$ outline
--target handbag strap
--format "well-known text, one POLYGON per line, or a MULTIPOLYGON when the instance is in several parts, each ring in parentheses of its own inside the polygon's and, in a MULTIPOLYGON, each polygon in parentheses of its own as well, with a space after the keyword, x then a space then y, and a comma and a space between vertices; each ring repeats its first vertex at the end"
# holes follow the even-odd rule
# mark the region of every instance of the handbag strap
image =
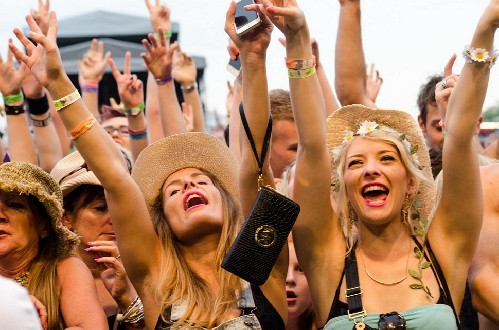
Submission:
POLYGON ((345 259, 345 274, 346 284, 347 288, 345 292, 348 306, 348 310, 347 312, 350 319, 357 323, 357 319, 361 319, 362 323, 366 315, 366 312, 362 305, 362 298, 361 300, 362 290, 359 280, 357 262, 355 252, 355 245, 351 251, 345 259))
POLYGON ((244 113, 243 103, 241 102, 239 106, 239 110, 242 123, 247 137, 251 145, 253 152, 258 164, 259 184, 260 188, 263 184, 263 177, 262 179, 263 171, 263 165, 265 158, 267 152, 270 144, 270 140, 272 129, 272 116, 270 116, 269 121, 265 135, 262 150, 261 158, 259 158, 253 137, 244 113))

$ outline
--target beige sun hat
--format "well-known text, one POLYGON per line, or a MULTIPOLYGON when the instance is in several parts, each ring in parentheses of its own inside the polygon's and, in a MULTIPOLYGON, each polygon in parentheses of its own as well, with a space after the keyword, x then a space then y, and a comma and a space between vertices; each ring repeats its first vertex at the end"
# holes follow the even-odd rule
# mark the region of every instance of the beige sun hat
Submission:
POLYGON ((147 205, 151 209, 155 200, 160 193, 165 181, 172 173, 185 168, 196 168, 205 171, 218 179, 223 187, 237 199, 239 195, 238 183, 239 169, 238 161, 225 143, 215 136, 205 133, 191 132, 168 136, 151 144, 140 153, 133 167, 132 176, 142 191, 147 205))
POLYGON ((402 111, 370 108, 362 105, 348 105, 337 110, 328 117, 327 122, 327 145, 332 161, 333 182, 337 179, 336 170, 340 160, 336 159, 341 146, 345 144, 345 139, 347 135, 358 132, 361 125, 366 122, 374 122, 385 128, 394 130, 396 131, 390 133, 398 134, 399 139, 407 141, 410 145, 410 149, 414 154, 413 156, 419 164, 424 176, 428 178, 428 182, 421 182, 419 189, 419 199, 422 203, 420 210, 420 219, 427 219, 434 205, 436 193, 432 175, 430 158, 423 134, 419 126, 413 117, 409 114, 402 111))
POLYGON ((102 185, 93 172, 88 169, 85 161, 79 152, 80 151, 74 151, 63 158, 55 165, 50 174, 59 185, 64 197, 81 185, 87 184, 90 185, 102 185))
POLYGON ((47 173, 37 166, 28 163, 18 162, 10 162, 0 165, 0 190, 7 192, 15 192, 24 195, 32 195, 43 204, 48 214, 51 218, 51 226, 56 234, 57 240, 57 255, 61 257, 72 256, 75 247, 79 241, 77 235, 69 230, 62 224, 61 220, 63 212, 62 205, 62 193, 56 181, 47 173))

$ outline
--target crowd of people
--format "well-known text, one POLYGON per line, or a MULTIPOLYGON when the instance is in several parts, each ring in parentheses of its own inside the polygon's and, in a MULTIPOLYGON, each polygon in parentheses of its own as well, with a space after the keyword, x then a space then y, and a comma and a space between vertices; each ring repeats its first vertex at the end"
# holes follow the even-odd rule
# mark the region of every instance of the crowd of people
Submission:
POLYGON ((236 2, 229 3, 224 27, 230 56, 241 60, 241 73, 229 87, 227 105, 228 125, 223 139, 206 132, 194 61, 177 43, 171 43, 170 9, 158 0, 144 0, 151 19, 151 33, 143 40, 144 52, 141 56, 148 71, 147 83, 131 72, 131 55, 127 52, 122 73, 101 41, 94 39, 79 63, 79 89, 72 83, 64 69, 57 44, 57 18, 48 1, 39 0, 39 8, 26 17, 30 32, 26 35, 17 28, 13 32, 25 49, 19 49, 10 41, 6 60, 0 59, 0 89, 6 114, 8 145, 0 144, 0 284, 2 294, 0 328, 14 329, 499 329, 499 290, 495 285, 499 268, 499 195, 499 141, 485 148, 477 138, 490 74, 498 56, 492 43, 499 24, 499 0, 490 1, 463 53, 466 63, 458 75, 453 69, 456 56, 452 54, 441 75, 430 76, 416 96, 420 112, 417 120, 405 111, 379 108, 375 101, 384 81, 374 66, 366 68, 362 41, 360 0, 340 0, 333 90, 319 56, 319 44, 310 36, 306 18, 297 1, 258 0, 244 8, 257 13, 261 22, 245 34, 235 32, 236 2), (300 214, 264 285, 251 284, 220 266, 253 210, 261 184, 277 189, 300 205, 300 214), (268 90, 266 55, 273 29, 282 31, 290 90, 268 90), (119 100, 110 99, 108 104, 99 104, 99 85, 109 65, 119 93, 119 100), (184 101, 178 102, 173 82, 180 84, 184 101), (249 127, 241 129, 241 110, 249 127), (263 166, 254 159, 264 153, 263 166))

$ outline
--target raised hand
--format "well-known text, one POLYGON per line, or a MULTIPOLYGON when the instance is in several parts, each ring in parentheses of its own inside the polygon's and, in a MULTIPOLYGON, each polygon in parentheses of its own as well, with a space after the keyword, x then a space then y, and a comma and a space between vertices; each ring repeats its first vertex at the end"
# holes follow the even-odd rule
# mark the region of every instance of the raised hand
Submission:
POLYGON ((49 27, 46 37, 40 28, 37 24, 32 16, 27 16, 26 20, 30 29, 30 37, 37 43, 36 47, 18 28, 14 29, 14 33, 18 39, 23 45, 27 51, 27 55, 16 47, 11 41, 9 44, 9 48, 19 62, 23 62, 31 71, 34 76, 42 85, 46 87, 53 81, 65 75, 58 47, 56 42, 57 32, 57 20, 55 12, 51 11, 49 15, 49 27))
POLYGON ((194 62, 190 56, 181 50, 180 46, 178 46, 173 55, 172 72, 172 76, 176 81, 182 85, 192 85, 196 81, 197 73, 197 69, 194 62))
POLYGON ((45 4, 43 0, 38 0, 39 6, 38 10, 31 9, 30 12, 31 15, 40 28, 42 32, 46 35, 48 31, 49 23, 49 16, 50 0, 46 0, 45 4))
POLYGON ((80 86, 84 86, 86 80, 100 81, 103 77, 106 66, 111 56, 111 52, 106 52, 104 55, 104 43, 93 38, 90 49, 85 53, 82 60, 77 62, 78 67, 79 71, 79 80, 80 86))
POLYGON ((369 98, 375 103, 376 100, 380 90, 383 83, 383 79, 380 75, 379 70, 375 69, 375 65, 374 64, 370 64, 366 75, 366 91, 367 93, 369 98))
POLYGON ((143 38, 142 42, 148 52, 140 55, 144 61, 148 69, 156 79, 164 79, 172 75, 173 52, 177 49, 178 45, 175 43, 171 45, 168 45, 164 36, 164 30, 160 27, 159 32, 160 36, 158 41, 154 35, 150 33, 147 40, 143 38))
POLYGON ((160 28, 165 32, 171 32, 171 24, 170 17, 171 11, 169 7, 165 4, 160 4, 160 0, 154 0, 155 2, 153 6, 149 0, 145 0, 145 3, 148 9, 150 16, 151 25, 154 31, 158 33, 160 28))
POLYGON ((435 98, 437 105, 441 118, 440 126, 445 130, 445 118, 448 106, 449 100, 453 90, 456 85, 458 80, 458 76, 452 72, 454 63, 457 57, 454 53, 444 68, 444 72, 442 81, 436 84, 435 89, 435 98))
POLYGON ((117 83, 118 90, 121 100, 127 110, 138 105, 144 101, 144 97, 143 84, 141 80, 139 80, 135 74, 131 75, 131 65, 130 67, 131 56, 130 52, 126 52, 125 56, 125 60, 123 73, 120 72, 116 66, 115 61, 111 58, 109 59, 109 63, 114 78, 117 83))
POLYGON ((272 22, 286 37, 286 39, 293 37, 296 31, 307 26, 304 13, 297 5, 296 1, 292 0, 272 0, 274 1, 265 0, 261 3, 247 6, 247 9, 256 10, 256 7, 262 13, 266 15, 272 22))
MULTIPOLYGON (((4 96, 8 96, 18 94, 21 90, 22 83, 25 78, 28 74, 28 71, 25 65, 22 62, 18 69, 15 68, 13 61, 13 53, 9 48, 7 55, 7 61, 4 61, 0 54, 0 91, 4 96)), ((12 43, 12 39, 9 39, 9 44, 12 43)))

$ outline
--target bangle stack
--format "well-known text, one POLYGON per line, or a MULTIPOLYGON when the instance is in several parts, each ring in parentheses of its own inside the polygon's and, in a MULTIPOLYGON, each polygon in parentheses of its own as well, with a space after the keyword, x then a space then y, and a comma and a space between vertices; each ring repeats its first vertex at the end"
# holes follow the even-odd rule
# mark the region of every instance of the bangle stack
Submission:
POLYGON ((291 59, 286 59, 286 65, 288 69, 288 74, 289 78, 293 79, 302 78, 307 78, 315 74, 316 72, 315 68, 316 64, 315 55, 310 59, 301 59, 297 60, 291 59))
POLYGON ((143 307, 143 305, 138 295, 128 307, 123 314, 118 314, 116 320, 119 322, 127 323, 132 324, 138 323, 143 320, 144 316, 143 307))
POLYGON ((475 48, 468 45, 464 48, 462 54, 467 64, 468 63, 476 62, 481 63, 489 63, 489 69, 497 62, 498 54, 495 49, 492 53, 482 48, 475 48))

